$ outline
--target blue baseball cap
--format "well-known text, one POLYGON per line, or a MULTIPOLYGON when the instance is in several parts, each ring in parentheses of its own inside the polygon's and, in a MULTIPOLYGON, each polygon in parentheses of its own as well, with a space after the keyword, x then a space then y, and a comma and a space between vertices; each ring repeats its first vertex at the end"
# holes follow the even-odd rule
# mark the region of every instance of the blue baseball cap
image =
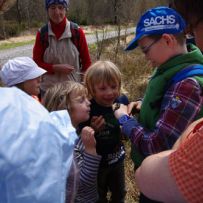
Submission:
POLYGON ((51 4, 62 4, 66 9, 68 6, 69 0, 45 0, 45 5, 47 10, 51 4))
POLYGON ((159 35, 166 33, 171 34, 175 34, 183 32, 186 26, 186 24, 184 20, 179 13, 178 13, 174 10, 170 8, 161 6, 163 7, 159 7, 153 8, 144 13, 140 19, 135 29, 135 33, 136 33, 135 37, 129 44, 125 50, 130 50, 135 49, 138 45, 138 40, 145 36, 154 35, 159 35))

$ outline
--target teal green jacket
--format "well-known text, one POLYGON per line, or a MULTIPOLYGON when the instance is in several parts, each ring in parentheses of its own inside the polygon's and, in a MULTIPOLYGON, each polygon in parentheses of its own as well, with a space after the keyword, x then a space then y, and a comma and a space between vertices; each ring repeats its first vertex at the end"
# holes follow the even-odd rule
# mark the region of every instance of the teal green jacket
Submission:
MULTIPOLYGON (((193 64, 203 64, 203 57, 201 51, 195 46, 191 44, 189 46, 191 51, 185 54, 177 56, 171 59, 157 68, 154 72, 146 90, 146 91, 139 116, 139 121, 142 125, 144 127, 150 130, 154 128, 159 116, 161 102, 166 91, 166 90, 168 83, 173 76, 179 71, 193 64)), ((203 83, 203 77, 196 77, 201 86, 203 83)))
MULTIPOLYGON (((145 138, 139 138, 136 133, 137 127, 140 131, 139 126, 144 127, 144 131, 154 131, 157 122, 160 117, 160 111, 163 100, 168 88, 169 81, 173 78, 176 73, 189 66, 195 64, 203 64, 203 56, 200 50, 194 45, 190 44, 188 47, 189 52, 185 54, 176 56, 172 58, 163 64, 154 71, 147 87, 138 120, 138 124, 130 126, 130 124, 126 125, 128 129, 128 132, 132 132, 130 136, 132 142, 137 144, 136 145, 140 148, 136 150, 133 143, 133 148, 131 156, 136 166, 139 166, 141 162, 147 153, 144 154, 142 151, 144 147, 140 145, 144 142, 140 140, 145 138), (133 130, 129 130, 132 127, 133 130)), ((198 76, 200 77, 195 76, 195 78, 203 88, 203 76, 198 76)), ((196 118, 203 116, 203 107, 199 114, 196 118)), ((172 146, 175 140, 170 141, 170 146, 172 146)), ((123 125, 123 132, 127 131, 123 125)), ((161 145, 159 150, 156 151, 161 151, 161 145)))

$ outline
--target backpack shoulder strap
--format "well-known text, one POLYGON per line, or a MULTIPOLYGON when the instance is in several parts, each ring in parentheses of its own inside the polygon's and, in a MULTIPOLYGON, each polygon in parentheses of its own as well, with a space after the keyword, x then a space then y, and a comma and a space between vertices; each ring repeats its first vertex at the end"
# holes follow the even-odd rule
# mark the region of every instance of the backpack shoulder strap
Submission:
POLYGON ((193 64, 195 65, 191 65, 183 69, 174 75, 168 83, 168 87, 180 81, 185 79, 186 78, 190 77, 199 76, 203 75, 203 65, 199 64, 193 64))
MULTIPOLYGON (((72 36, 71 39, 73 43, 74 43, 78 50, 79 50, 79 43, 80 35, 79 28, 78 24, 74 23, 75 22, 70 21, 70 28, 72 36)), ((40 28, 40 40, 44 47, 48 47, 49 46, 48 37, 48 24, 44 25, 44 26, 40 28)))
POLYGON ((40 28, 40 40, 42 44, 44 47, 48 47, 49 46, 48 37, 48 24, 44 25, 44 26, 40 28))
POLYGON ((75 29, 78 30, 79 26, 78 24, 71 21, 70 22, 70 27, 71 29, 75 29))
POLYGON ((78 50, 79 50, 79 43, 80 35, 79 28, 78 24, 74 23, 75 22, 70 21, 70 28, 72 36, 71 39, 73 43, 74 43, 78 50))
MULTIPOLYGON (((171 85, 176 84, 176 83, 181 81, 189 77, 203 76, 203 65, 199 64, 192 64, 194 65, 190 65, 178 72, 170 79, 166 86, 164 90, 167 91, 171 85)), ((150 104, 151 108, 160 107, 161 103, 163 98, 161 98, 157 100, 152 103, 152 101, 150 104)), ((199 84, 201 85, 200 82, 199 84)))

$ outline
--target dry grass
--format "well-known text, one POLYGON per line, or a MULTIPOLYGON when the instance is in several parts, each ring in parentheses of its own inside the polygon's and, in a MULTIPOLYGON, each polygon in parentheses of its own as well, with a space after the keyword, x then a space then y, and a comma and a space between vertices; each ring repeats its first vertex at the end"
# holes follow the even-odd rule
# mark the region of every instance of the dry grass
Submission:
MULTIPOLYGON (((101 59, 104 60, 110 60, 117 64, 121 71, 123 75, 123 85, 124 89, 128 92, 128 96, 131 101, 133 101, 140 97, 144 97, 143 96, 149 76, 151 75, 152 70, 149 65, 146 61, 143 54, 141 53, 139 49, 134 51, 128 52, 123 51, 126 44, 124 40, 121 44, 117 57, 115 57, 115 41, 108 41, 105 45, 105 47, 102 52, 101 59)), ((126 203, 138 203, 138 197, 139 191, 136 185, 134 174, 134 169, 133 164, 130 158, 130 141, 124 141, 126 151, 125 168, 126 186, 127 192, 126 199, 126 203)), ((91 54, 93 61, 95 61, 95 49, 91 54)), ((126 40, 129 41, 130 39, 126 40)))
POLYGON ((138 200, 139 191, 136 185, 134 174, 134 169, 132 161, 130 157, 130 142, 128 141, 124 141, 125 146, 126 150, 125 167, 125 178, 127 194, 126 195, 126 203, 137 203, 138 201, 138 200))

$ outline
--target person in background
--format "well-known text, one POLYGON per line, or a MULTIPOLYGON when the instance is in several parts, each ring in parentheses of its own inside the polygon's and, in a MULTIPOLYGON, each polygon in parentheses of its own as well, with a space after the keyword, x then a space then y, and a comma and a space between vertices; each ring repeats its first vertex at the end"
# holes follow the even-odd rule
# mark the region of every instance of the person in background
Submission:
MULTIPOLYGON (((99 198, 98 203, 104 203, 108 202, 115 203, 124 203, 126 191, 125 188, 124 163, 125 154, 125 150, 121 140, 121 132, 119 124, 117 120, 114 115, 113 108, 113 104, 120 94, 121 84, 121 74, 119 70, 116 65, 109 61, 97 61, 88 69, 84 77, 84 83, 88 90, 89 95, 91 99, 90 112, 90 119, 86 122, 80 126, 91 126, 95 130, 96 148, 98 154, 102 156, 101 162, 99 167, 98 176, 98 186, 99 198), (109 201, 107 195, 108 191, 110 191, 109 201)), ((125 97, 121 97, 118 101, 128 102, 125 97)))
MULTIPOLYGON (((171 150, 150 156, 146 159, 144 161, 141 166, 136 172, 136 178, 138 186, 143 193, 153 199, 165 202, 191 202, 189 203, 203 202, 203 183, 202 179, 203 175, 203 155, 202 157, 203 149, 203 119, 201 118, 190 125, 177 141, 171 150)), ((203 12, 202 14, 203 6, 203 1, 199 0, 195 1, 189 0, 172 0, 172 7, 182 14, 186 21, 188 28, 189 26, 194 35, 197 47, 198 46, 202 52, 203 50, 203 12)))
POLYGON ((45 0, 45 4, 49 21, 48 23, 37 32, 36 39, 33 50, 33 59, 40 67, 44 68, 47 72, 43 77, 41 85, 42 96, 46 90, 57 82, 63 82, 61 81, 71 80, 79 82, 81 81, 81 77, 90 65, 91 63, 87 44, 85 36, 83 31, 81 27, 74 23, 70 21, 66 18, 66 12, 68 8, 69 0, 45 0))
POLYGON ((46 71, 38 66, 31 58, 27 57, 17 57, 15 58, 10 60, 6 63, 5 63, 0 71, 0 77, 4 85, 8 87, 16 86, 17 87, 36 99, 40 92, 40 88, 41 76, 46 73, 46 71))
MULTIPOLYGON (((97 175, 101 156, 97 154, 96 149, 96 142, 94 136, 94 130, 90 127, 87 126, 82 129, 79 138, 76 142, 74 149, 74 159, 71 168, 70 174, 67 180, 67 193, 66 203, 72 202, 79 203, 95 203, 98 198, 97 189, 97 175)), ((50 112, 58 110, 67 110, 70 116, 73 126, 77 129, 79 124, 89 119, 90 107, 90 103, 87 97, 87 91, 85 87, 81 84, 77 82, 71 81, 65 81, 67 82, 58 83, 47 90, 44 97, 43 102, 44 105, 50 112)))
MULTIPOLYGON (((191 69, 195 68, 194 64, 203 64, 203 57, 200 50, 193 44, 186 45, 186 41, 184 32, 186 24, 183 18, 173 9, 166 7, 157 7, 149 10, 143 14, 138 23, 136 30, 136 37, 130 43, 126 50, 131 50, 139 46, 145 55, 155 69, 149 82, 142 103, 138 119, 129 116, 132 106, 127 107, 123 105, 114 113, 122 126, 122 132, 130 138, 133 145, 133 157, 136 167, 140 165, 143 158, 155 153, 170 149, 187 126, 199 117, 203 116, 202 111, 203 98, 202 94, 203 76, 189 74, 191 69), (184 75, 185 72, 189 73, 184 75)), ((141 193, 140 202, 154 202, 141 193)), ((201 75, 202 66, 198 65, 201 75)))

